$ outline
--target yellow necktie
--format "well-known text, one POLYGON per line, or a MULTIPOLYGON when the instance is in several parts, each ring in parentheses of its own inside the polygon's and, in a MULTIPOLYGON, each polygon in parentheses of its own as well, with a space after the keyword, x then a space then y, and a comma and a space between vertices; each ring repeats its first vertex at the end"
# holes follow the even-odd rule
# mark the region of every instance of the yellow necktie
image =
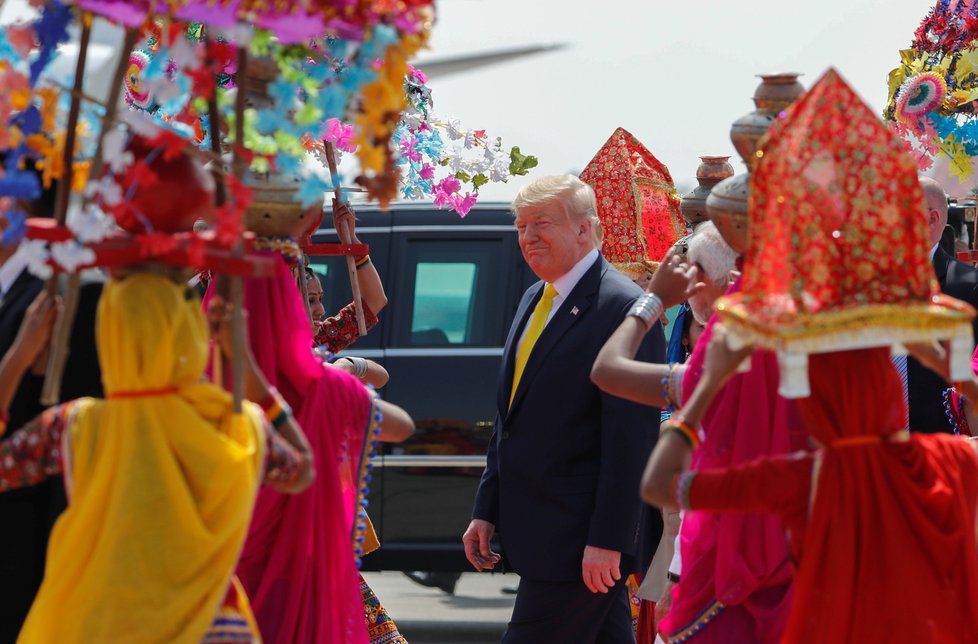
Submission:
POLYGON ((541 298, 537 304, 527 327, 522 343, 519 347, 515 363, 510 399, 511 404, 532 349, 542 332, 552 308, 553 301, 557 294, 556 289, 549 282, 545 287, 541 298))

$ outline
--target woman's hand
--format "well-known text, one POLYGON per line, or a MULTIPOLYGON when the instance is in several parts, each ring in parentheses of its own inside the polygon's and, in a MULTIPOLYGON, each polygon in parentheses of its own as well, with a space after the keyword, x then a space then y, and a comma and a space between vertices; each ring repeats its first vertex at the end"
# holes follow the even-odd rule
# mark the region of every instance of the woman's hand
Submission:
POLYGON ((232 321, 233 309, 232 305, 219 295, 213 297, 208 303, 206 313, 211 338, 220 349, 225 359, 230 359, 233 353, 233 342, 232 321))
POLYGON ((726 381, 734 372, 743 361, 749 357, 753 350, 753 346, 749 345, 737 350, 730 349, 727 329, 721 324, 716 324, 713 329, 704 364, 704 371, 714 380, 714 384, 718 386, 726 381))
POLYGON ((655 294, 662 300, 664 308, 668 309, 683 302, 703 288, 705 284, 698 280, 698 274, 695 266, 685 263, 681 255, 674 248, 666 256, 647 284, 646 291, 655 294))
POLYGON ((334 198, 332 204, 334 228, 342 239, 348 232, 350 236, 348 243, 356 245, 361 243, 356 235, 356 217, 353 208, 347 203, 339 202, 334 198))
POLYGON ((25 368, 31 365, 48 345, 50 341, 55 321, 61 307, 60 298, 48 294, 46 290, 42 290, 27 309, 16 339, 9 350, 11 359, 25 368))
POLYGON ((910 355, 923 365, 940 376, 946 381, 950 382, 949 373, 948 352, 944 346, 937 341, 928 343, 913 343, 905 345, 910 355))

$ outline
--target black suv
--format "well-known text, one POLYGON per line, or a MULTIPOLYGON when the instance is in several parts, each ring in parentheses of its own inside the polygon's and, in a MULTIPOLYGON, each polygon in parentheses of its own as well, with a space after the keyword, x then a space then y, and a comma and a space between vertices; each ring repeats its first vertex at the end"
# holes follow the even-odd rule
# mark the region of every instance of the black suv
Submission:
MULTIPOLYGON (((368 510, 384 547, 363 560, 363 570, 470 571, 459 540, 467 527, 496 413, 496 387, 506 334, 523 291, 537 279, 522 260, 508 204, 479 204, 464 220, 452 212, 439 210, 428 204, 404 203, 382 212, 370 207, 357 207, 357 234, 370 248, 370 256, 384 283, 390 304, 380 314, 380 323, 346 353, 373 359, 388 369, 391 379, 380 395, 408 411, 418 426, 415 436, 401 444, 383 446, 375 465, 368 510)), ((324 305, 329 315, 352 300, 345 260, 341 257, 311 258, 312 267, 323 277, 324 305)), ((337 242, 334 229, 321 229, 312 240, 317 243, 337 242)))

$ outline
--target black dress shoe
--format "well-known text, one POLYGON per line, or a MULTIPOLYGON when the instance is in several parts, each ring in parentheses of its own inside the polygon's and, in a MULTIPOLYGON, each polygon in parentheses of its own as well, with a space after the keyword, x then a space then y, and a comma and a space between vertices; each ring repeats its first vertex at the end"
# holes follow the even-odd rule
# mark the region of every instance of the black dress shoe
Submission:
POLYGON ((423 586, 437 588, 450 595, 454 594, 455 588, 462 573, 454 572, 435 572, 413 571, 408 571, 403 573, 413 581, 423 586))

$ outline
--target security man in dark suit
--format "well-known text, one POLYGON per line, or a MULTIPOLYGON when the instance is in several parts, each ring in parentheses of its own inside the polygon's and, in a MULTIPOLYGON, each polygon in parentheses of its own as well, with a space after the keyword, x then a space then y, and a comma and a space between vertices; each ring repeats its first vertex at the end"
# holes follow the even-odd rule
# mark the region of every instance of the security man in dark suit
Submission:
MULTIPOLYGON (((0 626, 0 644, 14 644, 43 577, 48 535, 67 503, 62 478, 57 475, 37 485, 0 494, 0 626)), ((61 387, 61 402, 84 396, 102 396, 102 387, 95 340, 95 313, 102 286, 99 279, 85 279, 81 288, 76 320, 69 342, 70 351, 61 387)), ((27 308, 44 287, 44 282, 26 269, 26 262, 16 252, 16 246, 0 246, 0 355, 4 355, 14 342, 27 308)), ((29 372, 24 376, 11 403, 8 429, 13 430, 27 423, 44 410, 40 400, 45 374, 29 372)), ((31 205, 30 215, 49 215, 53 207, 53 190, 31 205)))
MULTIPOLYGON (((642 470, 658 433, 659 410, 603 394, 590 380, 590 369, 598 352, 642 290, 606 262, 597 251, 595 196, 591 188, 574 176, 542 177, 522 188, 513 204, 521 252, 540 281, 524 293, 507 339, 498 390, 498 414, 470 524, 463 538, 467 558, 477 570, 493 569, 500 557, 490 550, 490 539, 498 529, 504 554, 520 579, 513 615, 503 638, 503 643, 586 642, 634 642, 624 579, 643 564, 642 544, 658 543, 659 514, 644 506, 636 494, 642 470)), ((639 359, 662 363, 665 351, 664 333, 657 322, 639 352, 639 359)))
MULTIPOLYGON (((925 196, 927 222, 932 261, 941 290, 948 295, 964 301, 978 308, 978 269, 957 260, 938 246, 947 222, 948 207, 946 194, 940 184, 930 178, 920 177, 920 184, 925 196)), ((907 397, 909 408, 909 430, 930 433, 952 431, 944 405, 943 392, 948 386, 941 377, 911 357, 907 359, 907 397)), ((974 322, 974 336, 978 342, 978 318, 974 322)))

